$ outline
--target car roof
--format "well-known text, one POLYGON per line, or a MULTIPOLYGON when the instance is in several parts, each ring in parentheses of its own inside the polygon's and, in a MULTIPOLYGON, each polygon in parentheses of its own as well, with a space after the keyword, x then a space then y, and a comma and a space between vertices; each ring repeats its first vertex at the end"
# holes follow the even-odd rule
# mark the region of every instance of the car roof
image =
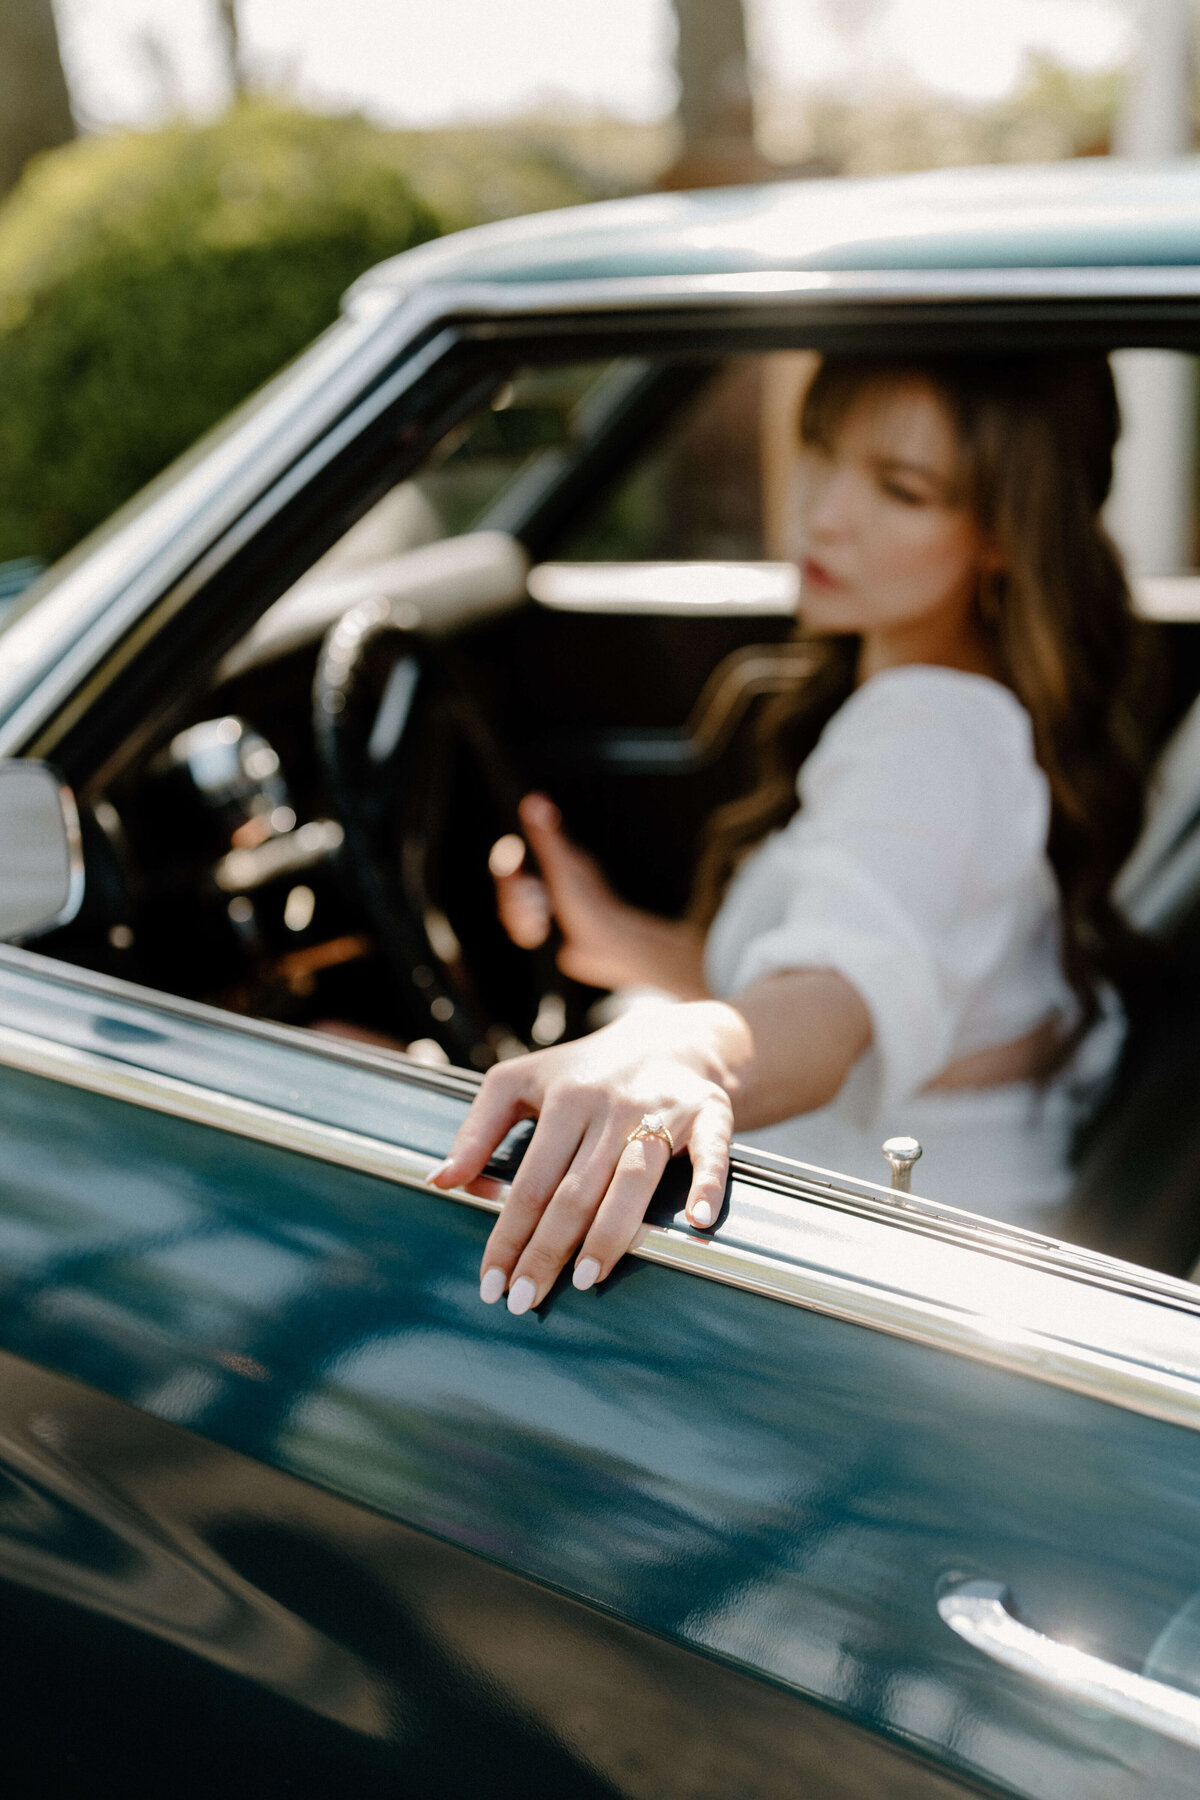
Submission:
POLYGON ((399 296, 430 283, 536 283, 621 278, 718 276, 768 270, 917 270, 1167 266, 1200 264, 1200 156, 1151 165, 1095 157, 1051 164, 939 170, 904 175, 795 181, 681 194, 654 194, 508 220, 454 234, 384 262, 360 278, 346 298, 399 296))

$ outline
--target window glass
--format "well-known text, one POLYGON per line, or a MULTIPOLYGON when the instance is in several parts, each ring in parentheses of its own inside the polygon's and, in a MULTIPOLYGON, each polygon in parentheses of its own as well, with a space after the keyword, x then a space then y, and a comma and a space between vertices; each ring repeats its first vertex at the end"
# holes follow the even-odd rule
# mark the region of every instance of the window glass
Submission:
POLYGON ((557 557, 578 561, 743 560, 760 558, 766 554, 763 511, 764 464, 763 371, 775 358, 738 357, 717 370, 588 518, 556 549, 557 557))
POLYGON ((447 435, 438 445, 417 476, 398 485, 360 521, 318 566, 324 572, 364 564, 473 529, 509 486, 540 458, 570 449, 580 434, 586 402, 620 365, 598 362, 522 372, 498 390, 490 402, 447 435))
POLYGON ((506 490, 540 459, 557 456, 576 443, 584 427, 585 407, 601 386, 627 366, 607 361, 524 371, 498 389, 490 401, 440 440, 417 475, 397 485, 380 500, 270 609, 251 636, 256 639, 288 632, 289 619, 306 617, 311 608, 309 596, 329 583, 417 548, 466 533, 477 527, 506 490))
POLYGON ((587 402, 622 366, 614 363, 590 363, 524 371, 497 392, 491 403, 444 440, 413 484, 439 524, 438 535, 452 535, 473 527, 517 476, 539 457, 572 447, 582 429, 587 402))

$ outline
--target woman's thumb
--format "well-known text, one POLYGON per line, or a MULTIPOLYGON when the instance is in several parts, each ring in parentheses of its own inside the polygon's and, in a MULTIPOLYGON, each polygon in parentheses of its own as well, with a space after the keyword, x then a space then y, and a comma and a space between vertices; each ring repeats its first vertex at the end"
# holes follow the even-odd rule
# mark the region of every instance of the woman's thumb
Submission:
POLYGON ((514 943, 525 949, 535 949, 547 940, 552 922, 550 901, 544 882, 524 871, 525 846, 517 834, 507 834, 493 845, 489 858, 489 868, 495 883, 498 914, 502 925, 514 943))

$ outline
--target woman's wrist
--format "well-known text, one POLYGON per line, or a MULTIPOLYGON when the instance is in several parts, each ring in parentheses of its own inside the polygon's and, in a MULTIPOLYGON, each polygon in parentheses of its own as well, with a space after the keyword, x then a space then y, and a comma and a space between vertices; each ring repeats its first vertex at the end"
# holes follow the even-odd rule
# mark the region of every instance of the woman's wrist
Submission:
POLYGON ((645 1007, 607 1029, 624 1033, 632 1056, 673 1061, 723 1091, 732 1106, 739 1130, 752 1130, 827 1105, 837 1094, 850 1068, 871 1042, 871 1017, 856 990, 840 975, 830 970, 804 969, 770 975, 731 1001, 708 998, 645 1007), (796 1055, 797 1042, 805 1045, 804 1055, 796 1055))
POLYGON ((754 1053, 753 1036, 743 1015, 730 1003, 708 998, 643 1006, 603 1029, 614 1037, 629 1039, 631 1049, 640 1059, 680 1061, 696 1075, 722 1089, 733 1102, 742 1087, 754 1053))

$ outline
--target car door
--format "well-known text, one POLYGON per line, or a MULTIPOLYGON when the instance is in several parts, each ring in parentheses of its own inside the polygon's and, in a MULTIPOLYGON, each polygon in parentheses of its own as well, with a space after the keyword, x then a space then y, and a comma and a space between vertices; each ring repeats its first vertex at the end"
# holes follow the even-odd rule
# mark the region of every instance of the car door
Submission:
POLYGON ((1200 1362, 1191 1289, 799 1167, 742 1156, 712 1241, 690 1233, 667 1190, 638 1249, 598 1294, 562 1289, 524 1320, 478 1304, 478 1258, 503 1181, 445 1198, 420 1185, 461 1118, 474 1082, 160 997, 11 948, 0 953, 0 1249, 6 1502, 0 1536, 15 1684, 10 1739, 20 1765, 70 1791, 152 1791, 174 1769, 178 1792, 328 1792, 335 1770, 365 1793, 514 1792, 534 1778, 559 1794, 1190 1794, 1196 1792, 1197 1670, 1187 1608, 1200 1586, 1200 1362), (1005 1652, 1004 1607, 973 1582, 1009 1590, 1028 1634, 1005 1652), (55 1665, 70 1673, 51 1695, 39 1685, 55 1665))
MULTIPOLYGON (((43 1784, 244 1791, 468 1793, 475 1787, 588 1794, 1186 1794, 1195 1790, 1189 1637, 1197 1538, 1195 1301, 1189 1288, 829 1176, 743 1155, 713 1239, 688 1233, 668 1192, 637 1252, 599 1293, 565 1291, 524 1321, 480 1307, 478 1255, 503 1187, 444 1198, 420 1186, 468 1106, 474 1081, 177 1000, 19 950, 0 952, 0 1347, 6 1360, 4 1567, 25 1686, 11 1690, 12 1757, 43 1784), (46 1701, 58 1668, 80 1703, 46 1701)), ((191 499, 174 489, 141 524, 70 575, 78 590, 23 621, 3 743, 61 756, 68 774, 97 785, 169 718, 181 670, 216 657, 352 513, 493 389, 510 348, 465 351, 429 307, 406 326, 386 313, 353 325, 220 446, 191 499)), ((677 349, 717 355, 732 315, 691 310, 677 349)))

